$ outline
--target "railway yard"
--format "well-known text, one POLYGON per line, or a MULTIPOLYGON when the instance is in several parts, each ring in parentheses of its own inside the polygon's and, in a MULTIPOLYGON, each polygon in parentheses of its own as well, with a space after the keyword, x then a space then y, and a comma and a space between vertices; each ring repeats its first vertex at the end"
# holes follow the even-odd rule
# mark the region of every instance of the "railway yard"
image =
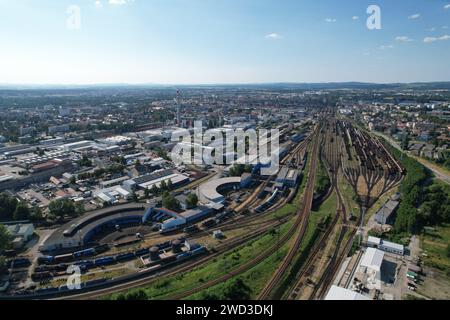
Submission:
MULTIPOLYGON (((56 231, 43 244, 48 250, 59 231, 61 239, 72 233, 77 243, 63 250, 52 247, 47 252, 32 260, 25 258, 15 260, 11 268, 12 276, 32 285, 5 298, 92 299, 114 296, 137 288, 149 288, 150 298, 163 299, 191 299, 201 298, 228 282, 241 277, 255 277, 251 297, 255 299, 286 299, 290 300, 323 299, 332 285, 340 269, 349 256, 355 242, 362 237, 362 223, 365 213, 381 196, 394 188, 402 179, 403 169, 376 138, 353 126, 351 122, 340 118, 332 111, 321 112, 316 123, 300 141, 287 144, 287 151, 280 159, 280 170, 272 176, 263 176, 253 171, 250 184, 237 186, 217 189, 225 199, 221 204, 203 209, 208 213, 189 222, 185 216, 145 204, 123 205, 93 214, 79 222, 72 222, 56 231), (68 288, 68 266, 77 266, 81 272, 81 285, 75 290, 68 288), (164 230, 157 227, 172 220, 180 221, 181 225, 164 230), (218 261, 229 262, 231 256, 235 257, 233 261, 215 272, 205 272, 217 268, 218 261), (325 190, 318 194, 318 185, 324 179, 330 181, 325 190), (172 284, 173 279, 193 279, 172 284), (245 249, 250 246, 259 248, 251 252, 245 249), (172 283, 164 290, 164 283, 172 283)), ((212 179, 222 179, 220 170, 210 172, 207 176, 180 189, 178 193, 188 190, 195 190, 212 179)), ((363 252, 358 249, 348 266, 354 270, 363 252)), ((353 279, 347 275, 342 287, 349 287, 353 279)))

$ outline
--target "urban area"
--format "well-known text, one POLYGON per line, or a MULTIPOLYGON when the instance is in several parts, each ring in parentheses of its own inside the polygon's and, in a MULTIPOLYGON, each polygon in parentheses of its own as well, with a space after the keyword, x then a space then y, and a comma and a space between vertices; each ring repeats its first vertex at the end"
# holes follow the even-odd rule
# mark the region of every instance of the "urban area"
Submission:
MULTIPOLYGON (((280 84, 259 85, 147 86, 93 86, 66 88, 1 88, 0 96, 0 299, 92 299, 125 300, 181 299, 370 300, 450 299, 450 85, 446 83, 376 85, 357 83, 315 84, 280 84), (238 130, 276 129, 265 142, 269 147, 276 138, 279 147, 269 150, 279 156, 276 173, 266 176, 263 169, 271 164, 257 161, 241 161, 234 151, 224 155, 224 163, 173 163, 172 150, 180 143, 172 138, 182 128, 194 134, 194 122, 202 121, 203 130, 214 129, 227 137, 238 130)), ((195 146, 194 136, 188 146, 212 153, 219 146, 214 141, 195 146)))

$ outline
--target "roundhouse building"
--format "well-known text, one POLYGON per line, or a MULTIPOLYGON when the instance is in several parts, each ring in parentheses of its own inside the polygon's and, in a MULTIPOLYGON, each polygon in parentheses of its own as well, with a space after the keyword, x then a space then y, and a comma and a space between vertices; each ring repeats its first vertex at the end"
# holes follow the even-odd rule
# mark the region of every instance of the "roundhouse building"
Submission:
POLYGON ((148 204, 130 204, 123 205, 97 210, 87 215, 75 219, 56 230, 40 245, 39 250, 42 252, 69 251, 75 249, 91 244, 94 235, 111 230, 112 232, 116 225, 123 226, 137 225, 141 223, 148 204))
POLYGON ((222 178, 209 181, 200 185, 198 189, 199 200, 206 203, 211 202, 220 203, 224 202, 225 198, 220 192, 234 188, 239 187, 244 187, 249 181, 248 179, 242 180, 242 177, 225 177, 227 178, 222 178), (244 181, 244 184, 240 183, 244 181))

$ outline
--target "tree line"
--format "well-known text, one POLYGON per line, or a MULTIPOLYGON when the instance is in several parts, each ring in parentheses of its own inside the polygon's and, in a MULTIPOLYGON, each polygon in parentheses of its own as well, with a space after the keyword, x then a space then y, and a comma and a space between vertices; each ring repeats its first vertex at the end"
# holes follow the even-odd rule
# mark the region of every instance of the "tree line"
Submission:
POLYGON ((421 232, 425 226, 432 226, 439 225, 450 222, 450 186, 436 182, 431 181, 431 174, 424 166, 414 159, 409 157, 385 143, 393 155, 400 160, 406 171, 406 175, 401 183, 401 189, 402 197, 396 215, 394 226, 394 232, 398 234, 403 233, 411 233, 416 234, 421 232))

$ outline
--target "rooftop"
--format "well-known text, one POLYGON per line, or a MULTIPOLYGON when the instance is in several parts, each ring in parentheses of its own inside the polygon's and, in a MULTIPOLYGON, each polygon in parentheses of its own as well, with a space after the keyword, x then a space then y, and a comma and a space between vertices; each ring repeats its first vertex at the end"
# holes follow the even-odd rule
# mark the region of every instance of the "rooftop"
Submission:
POLYGON ((369 298, 354 291, 333 285, 328 292, 325 298, 325 300, 370 300, 369 298))
POLYGON ((240 184, 241 180, 241 177, 228 177, 224 178, 221 178, 208 181, 204 183, 199 186, 199 193, 204 197, 212 201, 220 199, 224 198, 223 197, 218 191, 219 188, 226 185, 233 184, 240 184))
POLYGON ((361 266, 376 270, 376 271, 380 271, 381 265, 383 261, 384 256, 384 252, 380 250, 373 248, 367 248, 367 249, 361 261, 361 266))

